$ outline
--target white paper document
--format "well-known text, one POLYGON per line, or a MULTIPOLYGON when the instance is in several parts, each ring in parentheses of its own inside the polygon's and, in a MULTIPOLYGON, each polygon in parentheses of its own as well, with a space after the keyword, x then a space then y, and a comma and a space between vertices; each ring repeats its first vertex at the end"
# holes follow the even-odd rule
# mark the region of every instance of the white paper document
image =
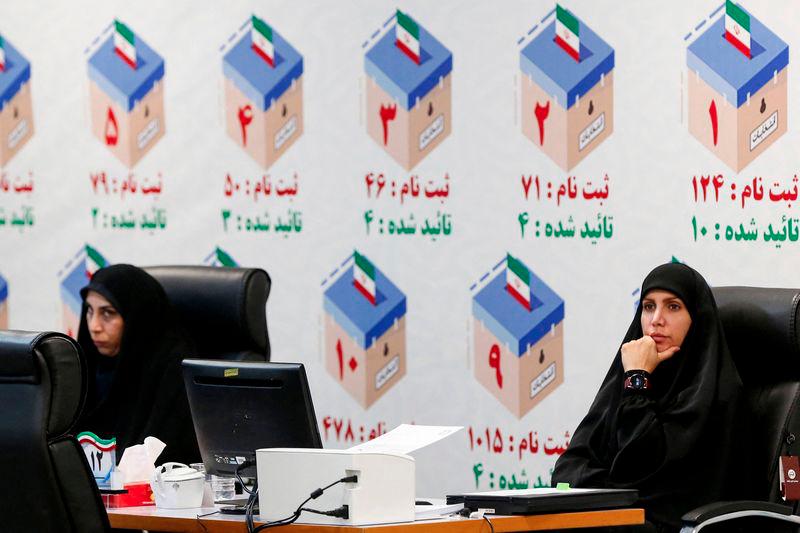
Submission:
POLYGON ((464 428, 460 426, 427 426, 407 424, 403 424, 383 435, 372 440, 347 449, 351 452, 383 452, 407 454, 436 442, 457 432, 464 428))

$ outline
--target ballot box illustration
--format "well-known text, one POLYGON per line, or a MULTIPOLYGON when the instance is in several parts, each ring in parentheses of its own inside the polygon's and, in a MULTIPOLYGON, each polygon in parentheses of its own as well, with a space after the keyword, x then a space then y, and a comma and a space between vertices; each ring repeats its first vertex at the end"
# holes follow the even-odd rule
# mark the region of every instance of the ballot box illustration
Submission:
POLYGON ((356 252, 350 265, 343 268, 343 273, 324 291, 324 356, 327 371, 345 390, 366 409, 396 384, 406 374, 406 332, 405 327, 406 297, 392 282, 365 257, 356 252))
POLYGON ((767 27, 737 4, 727 1, 723 15, 709 25, 687 48, 688 90, 688 128, 692 135, 735 172, 740 171, 762 153, 787 131, 787 88, 789 53, 789 46, 767 27))
POLYGON ((452 53, 424 28, 410 17, 397 10, 394 26, 377 40, 365 55, 366 87, 366 120, 368 134, 398 163, 407 170, 411 169, 439 145, 451 133, 451 73, 453 64, 452 53))
POLYGON ((9 293, 7 280, 0 274, 0 330, 4 329, 8 329, 9 320, 8 301, 8 295, 9 293))
POLYGON ((88 284, 94 272, 110 264, 95 248, 85 244, 65 266, 59 274, 60 282, 60 295, 62 303, 62 326, 65 333, 77 339, 81 315, 82 301, 80 290, 88 284))
POLYGON ((29 62, 10 42, 0 35, 0 166, 5 166, 33 135, 34 129, 30 81, 31 75, 31 66, 29 62))
POLYGON ((83 450, 84 454, 99 488, 104 489, 108 489, 112 488, 112 473, 116 464, 116 438, 104 439, 91 432, 86 431, 78 434, 76 437, 83 450))
POLYGON ((157 53, 138 35, 122 22, 115 20, 110 36, 102 37, 99 45, 90 56, 88 65, 90 109, 92 133, 127 167, 131 168, 156 145, 165 132, 164 87, 165 64, 163 58, 157 53))
POLYGON ((231 138, 265 169, 272 165, 303 134, 303 58, 293 46, 268 24, 256 16, 252 16, 249 26, 236 43, 223 56, 226 131, 231 138))
POLYGON ((563 342, 564 301, 523 263, 509 254, 503 269, 474 295, 472 302, 474 339, 474 367, 476 379, 510 411, 520 419, 560 385, 564 379, 563 342))
POLYGON ((545 24, 544 29, 520 50, 521 86, 521 125, 523 134, 565 171, 569 171, 612 134, 614 122, 613 88, 614 50, 588 26, 567 10, 557 6, 554 20, 545 24))
POLYGON ((203 259, 203 264, 207 266, 222 267, 238 267, 239 265, 228 253, 219 247, 215 247, 215 249, 207 256, 203 259))

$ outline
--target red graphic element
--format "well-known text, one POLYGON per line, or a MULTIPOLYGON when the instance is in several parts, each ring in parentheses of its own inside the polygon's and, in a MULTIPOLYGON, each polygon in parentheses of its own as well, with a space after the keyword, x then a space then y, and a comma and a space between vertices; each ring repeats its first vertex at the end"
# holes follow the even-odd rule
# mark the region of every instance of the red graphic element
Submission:
POLYGON ((503 385, 503 377, 501 371, 500 364, 500 360, 501 356, 500 349, 498 344, 493 344, 490 350, 489 355, 489 367, 495 369, 498 387, 502 389, 503 385))
POLYGON ((396 39, 395 44, 401 51, 411 59, 418 65, 420 64, 421 60, 420 56, 416 54, 404 43, 398 39, 396 39))
POLYGON ((712 127, 713 141, 714 146, 716 146, 718 141, 718 119, 716 105, 714 100, 712 99, 709 109, 709 113, 712 127))
POLYGON ((537 120, 539 131, 540 145, 543 145, 544 133, 544 121, 549 117, 550 104, 549 99, 544 106, 540 105, 537 101, 535 108, 534 113, 537 120))
POLYGON ((356 368, 358 367, 358 363, 356 359, 353 357, 351 357, 348 363, 349 367, 350 367, 351 371, 355 372, 356 368))
POLYGON ((343 351, 341 341, 339 338, 336 345, 337 355, 339 367, 339 372, 340 380, 343 380, 343 351))
POLYGON ((384 145, 387 145, 388 139, 388 122, 394 120, 396 117, 397 105, 396 104, 388 106, 381 105, 379 112, 382 124, 383 130, 384 145))
POLYGON ((115 146, 118 141, 118 125, 115 116, 111 107, 108 108, 106 123, 105 124, 105 141, 107 146, 115 146))
POLYGON ((354 287, 369 301, 374 305, 377 305, 376 295, 371 294, 365 287, 366 280, 364 279, 363 283, 358 280, 354 280, 353 283, 354 287))
POLYGON ((519 281, 515 280, 515 287, 507 283, 505 287, 506 291, 518 302, 526 309, 531 312, 532 308, 531 303, 523 297, 519 281))
MULTIPOLYGON (((733 35, 728 31, 726 31, 725 36, 726 40, 747 57, 751 59, 751 50, 743 43, 739 39, 733 35)), ((734 25, 734 32, 739 36, 740 30, 738 25, 734 25)))
POLYGON ((133 61, 120 50, 119 48, 115 47, 115 53, 131 68, 135 70, 136 70, 137 66, 135 62, 133 61))
POLYGON ((247 146, 247 126, 252 122, 253 118, 252 108, 250 104, 239 108, 238 113, 238 119, 240 123, 242 136, 243 146, 247 146))
POLYGON ((567 45, 567 40, 569 40, 569 32, 565 30, 563 39, 560 35, 556 34, 555 38, 555 42, 576 61, 580 63, 580 58, 579 53, 568 44, 567 45))
POLYGON ((271 58, 254 44, 252 44, 251 49, 269 65, 274 68, 275 64, 273 58, 271 58))

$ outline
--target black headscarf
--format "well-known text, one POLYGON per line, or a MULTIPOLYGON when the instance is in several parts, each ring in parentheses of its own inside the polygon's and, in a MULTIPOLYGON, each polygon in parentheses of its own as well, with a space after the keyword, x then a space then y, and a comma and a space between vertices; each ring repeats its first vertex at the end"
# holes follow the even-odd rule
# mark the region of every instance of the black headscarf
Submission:
POLYGON ((125 448, 142 443, 145 437, 154 436, 166 443, 167 447, 158 459, 158 464, 170 461, 190 462, 198 461, 200 457, 181 373, 181 360, 195 353, 191 343, 179 327, 163 288, 154 278, 141 269, 131 265, 119 264, 98 270, 81 293, 84 301, 77 340, 86 354, 89 365, 89 387, 87 404, 76 428, 80 431, 91 431, 103 438, 117 437, 117 462, 125 448), (107 299, 123 317, 124 327, 119 353, 113 357, 102 356, 90 338, 86 316, 86 297, 89 291, 95 291, 107 299))
MULTIPOLYGON (((655 389, 649 394, 623 393, 623 368, 619 349, 588 413, 575 432, 567 450, 556 463, 552 478, 553 483, 567 482, 574 487, 637 488, 649 521, 677 528, 684 513, 703 504, 739 496, 730 490, 737 485, 730 474, 737 474, 732 458, 739 450, 741 430, 736 417, 742 384, 730 355, 711 289, 700 274, 686 265, 672 263, 658 266, 645 278, 641 290, 642 300, 652 290, 661 289, 681 297, 693 322, 679 351, 656 367, 650 378, 655 389)), ((640 303, 622 344, 643 337, 641 322, 642 307, 640 303)))

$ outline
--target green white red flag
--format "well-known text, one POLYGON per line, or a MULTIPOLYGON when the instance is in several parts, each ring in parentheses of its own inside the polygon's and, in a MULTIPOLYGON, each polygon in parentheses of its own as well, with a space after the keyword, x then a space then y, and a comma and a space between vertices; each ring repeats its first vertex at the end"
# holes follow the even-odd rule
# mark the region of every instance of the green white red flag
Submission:
POLYGON ((273 35, 272 28, 266 22, 252 14, 252 27, 251 31, 252 49, 265 61, 273 68, 275 65, 275 57, 273 35))
POLYGON ((136 69, 137 63, 137 55, 135 45, 135 34, 125 24, 117 20, 114 21, 115 26, 114 41, 115 51, 131 68, 136 69))
POLYGON ((530 311, 531 307, 530 280, 530 272, 524 264, 507 253, 506 278, 506 289, 517 301, 530 311))
POLYGON ((739 6, 730 0, 726 0, 725 29, 725 36, 726 40, 747 57, 751 59, 750 15, 739 6))
POLYGON ((0 72, 4 71, 6 66, 5 53, 4 39, 0 35, 0 72))
POLYGON ((87 255, 85 265, 85 273, 88 279, 92 277, 96 271, 108 265, 107 261, 97 250, 86 244, 85 249, 87 255))
POLYGON ((374 265, 365 257, 360 254, 356 251, 354 251, 353 283, 357 290, 374 305, 376 304, 376 277, 374 265))
POLYGON ((555 39, 556 43, 574 59, 580 62, 580 23, 578 19, 567 10, 556 4, 556 34, 555 39))
POLYGON ((395 45, 417 64, 419 65, 421 61, 419 37, 420 33, 418 24, 410 17, 402 12, 398 9, 396 15, 396 25, 395 34, 396 40, 395 45))

